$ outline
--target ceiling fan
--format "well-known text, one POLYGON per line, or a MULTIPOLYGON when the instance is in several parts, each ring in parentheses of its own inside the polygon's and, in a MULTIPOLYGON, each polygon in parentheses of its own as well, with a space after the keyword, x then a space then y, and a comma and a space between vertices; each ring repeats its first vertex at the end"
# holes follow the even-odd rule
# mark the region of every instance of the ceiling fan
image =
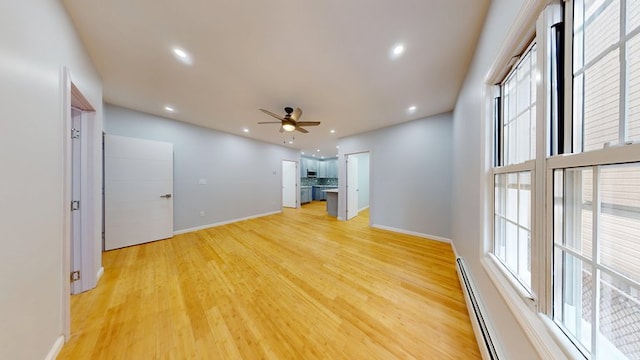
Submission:
POLYGON ((271 116, 280 120, 281 121, 259 122, 257 124, 281 124, 280 133, 285 131, 290 132, 295 130, 299 131, 303 133, 308 133, 308 131, 302 127, 307 126, 317 126, 321 123, 318 121, 298 121, 302 113, 302 109, 298 108, 285 107, 284 109, 286 113, 283 117, 276 114, 267 110, 259 109, 261 111, 271 116))

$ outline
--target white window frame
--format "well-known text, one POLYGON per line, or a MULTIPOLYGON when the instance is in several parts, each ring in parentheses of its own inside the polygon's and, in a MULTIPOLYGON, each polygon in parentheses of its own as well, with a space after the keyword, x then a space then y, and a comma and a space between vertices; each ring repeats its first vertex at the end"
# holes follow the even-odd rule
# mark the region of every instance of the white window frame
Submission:
POLYGON ((551 305, 549 291, 551 284, 552 244, 540 239, 550 239, 547 235, 545 202, 547 181, 546 160, 549 154, 548 136, 550 119, 545 109, 549 108, 548 88, 549 64, 547 60, 548 36, 550 25, 562 20, 560 0, 548 2, 533 0, 525 0, 520 13, 514 22, 516 26, 509 33, 485 79, 483 127, 485 131, 482 147, 484 164, 483 185, 482 218, 484 223, 483 242, 480 251, 481 264, 517 321, 521 326, 541 358, 549 359, 570 358, 582 358, 581 354, 547 315, 551 305), (537 107, 536 130, 536 157, 532 171, 532 211, 531 215, 532 245, 531 293, 524 290, 502 266, 500 261, 491 254, 493 246, 494 200, 494 155, 492 151, 494 146, 493 115, 495 85, 504 79, 514 56, 524 51, 533 40, 537 43, 538 51, 537 64, 543 84, 539 86, 536 98, 537 107))
MULTIPOLYGON (((566 54, 571 54, 572 43, 568 40, 573 28, 570 17, 565 20, 561 10, 561 0, 552 1, 547 7, 547 1, 525 0, 521 12, 514 22, 516 27, 509 32, 506 39, 485 79, 483 125, 485 131, 482 144, 483 176, 482 218, 484 224, 483 241, 480 251, 481 264, 536 350, 540 358, 561 358, 584 359, 585 357, 553 320, 553 255, 555 247, 553 236, 553 206, 546 206, 554 203, 553 184, 553 172, 557 169, 627 163, 640 161, 640 144, 631 144, 569 155, 552 155, 559 144, 551 144, 550 135, 552 120, 549 113, 551 99, 550 94, 550 63, 547 59, 550 45, 550 26, 559 21, 565 21, 566 34, 565 43, 566 54), (535 166, 532 175, 532 258, 532 288, 534 296, 530 297, 518 287, 493 256, 494 192, 494 155, 491 151, 494 147, 493 126, 494 86, 504 78, 513 56, 523 51, 535 34, 538 48, 538 66, 541 74, 542 84, 539 88, 537 98, 536 153, 535 166)), ((572 121, 573 72, 571 55, 564 59, 565 76, 572 79, 565 81, 564 112, 564 126, 565 132, 563 142, 566 153, 571 150, 575 133, 580 131, 570 126, 572 121)), ((573 6, 573 0, 564 0, 568 10, 573 6)))
MULTIPOLYGON (((640 144, 625 142, 626 130, 624 122, 626 107, 626 63, 624 51, 620 52, 620 116, 619 121, 618 144, 606 145, 601 149, 591 150, 583 152, 583 144, 578 142, 582 137, 582 128, 578 126, 572 128, 572 137, 565 137, 565 145, 578 150, 578 152, 566 155, 550 156, 546 161, 546 189, 553 189, 553 171, 584 167, 593 168, 593 184, 595 193, 597 194, 599 171, 595 171, 602 166, 640 162, 640 144)), ((594 270, 594 289, 592 299, 592 305, 599 303, 596 281, 600 272, 605 272, 608 276, 620 281, 638 286, 638 282, 623 275, 601 264, 597 253, 600 241, 597 235, 592 238, 592 253, 589 259, 554 242, 553 229, 554 206, 547 206, 546 213, 547 231, 548 244, 551 248, 551 257, 555 251, 556 247, 588 265, 594 270)), ((568 121, 566 129, 571 129, 573 90, 573 59, 569 58, 565 60, 565 81, 566 85, 565 100, 565 117, 568 121)), ((591 349, 585 349, 581 344, 575 344, 574 349, 581 349, 586 353, 580 353, 585 357, 591 356, 591 352, 596 351, 598 346, 597 335, 599 324, 599 308, 592 308, 591 331, 591 349)), ((544 310, 550 319, 549 326, 560 330, 561 337, 572 338, 571 334, 565 334, 561 324, 556 324, 553 318, 553 280, 550 273, 548 277, 549 285, 547 293, 547 306, 544 310)), ((620 17, 620 37, 610 48, 624 48, 624 43, 640 31, 637 29, 630 34, 626 34, 625 14, 620 17)), ((566 19, 566 31, 565 42, 567 54, 572 54, 573 48, 573 18, 570 14, 566 19)), ((593 207, 594 225, 597 229, 598 206, 599 200, 597 196, 592 199, 593 207)), ((554 191, 549 191, 547 195, 547 204, 554 204, 554 191)), ((572 11, 574 1, 566 0, 567 12, 572 11)), ((623 6, 631 0, 620 0, 621 12, 625 13, 623 6)), ((596 56, 591 62, 606 56, 606 52, 596 56)), ((549 263, 549 272, 552 271, 553 263, 549 263)))
MULTIPOLYGON (((531 52, 534 46, 538 46, 534 37, 523 50, 499 84, 495 85, 494 96, 501 99, 499 108, 493 107, 491 112, 493 121, 492 132, 492 144, 493 158, 495 163, 492 169, 491 185, 492 201, 491 211, 492 215, 491 228, 491 243, 487 255, 504 274, 513 288, 517 290, 521 297, 535 303, 533 287, 533 273, 530 281, 532 287, 528 288, 515 272, 495 254, 496 243, 495 214, 495 177, 498 175, 519 174, 523 172, 530 172, 531 186, 529 207, 530 214, 529 227, 532 251, 528 260, 531 264, 531 274, 533 272, 534 244, 534 218, 533 213, 535 188, 534 184, 536 163, 535 158, 539 154, 532 154, 534 159, 518 163, 507 164, 508 151, 506 137, 507 137, 505 123, 507 118, 503 88, 510 77, 517 76, 516 72, 522 61, 522 56, 531 52), (501 136, 497 137, 498 128, 501 136), (499 122, 494 120, 500 118, 499 122)), ((531 67, 529 76, 534 77, 537 71, 537 67, 531 67)), ((533 141, 537 140, 537 134, 533 135, 533 141)), ((518 212, 520 209, 520 201, 518 200, 518 212)), ((536 94, 536 108, 537 106, 538 94, 536 94)), ((536 123, 539 121, 536 114, 536 123)), ((535 59, 537 64, 540 59, 535 59)), ((518 227, 520 226, 518 218, 518 227)))

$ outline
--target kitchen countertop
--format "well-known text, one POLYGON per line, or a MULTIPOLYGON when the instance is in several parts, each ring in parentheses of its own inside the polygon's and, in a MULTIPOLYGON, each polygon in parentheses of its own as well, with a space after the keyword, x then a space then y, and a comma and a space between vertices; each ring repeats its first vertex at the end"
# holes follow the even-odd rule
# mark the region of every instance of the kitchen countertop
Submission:
POLYGON ((334 189, 330 189, 322 190, 323 192, 330 193, 338 193, 338 189, 336 188, 334 189))

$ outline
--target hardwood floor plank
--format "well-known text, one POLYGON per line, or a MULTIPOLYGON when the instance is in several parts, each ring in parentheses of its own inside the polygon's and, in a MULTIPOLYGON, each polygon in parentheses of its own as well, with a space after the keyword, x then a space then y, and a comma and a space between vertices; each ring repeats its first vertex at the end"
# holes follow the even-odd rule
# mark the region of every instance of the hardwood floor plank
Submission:
POLYGON ((449 244, 368 227, 368 210, 349 222, 338 221, 326 214, 324 202, 313 202, 300 209, 284 209, 283 213, 180 235, 171 239, 107 252, 102 256, 105 273, 97 289, 72 297, 72 334, 58 359, 420 359, 480 359, 455 268, 454 256, 449 244))

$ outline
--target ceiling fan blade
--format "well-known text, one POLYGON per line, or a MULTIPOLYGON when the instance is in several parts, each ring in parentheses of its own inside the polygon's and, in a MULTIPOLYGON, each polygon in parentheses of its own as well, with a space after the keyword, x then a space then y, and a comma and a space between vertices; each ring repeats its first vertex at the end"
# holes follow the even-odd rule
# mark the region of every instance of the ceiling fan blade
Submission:
POLYGON ((281 124, 281 121, 270 121, 268 122, 258 122, 258 124, 281 124))
POLYGON ((309 132, 305 129, 298 126, 296 126, 295 130, 296 130, 303 133, 307 133, 309 132))
POLYGON ((284 120, 282 119, 284 118, 274 113, 267 110, 262 109, 258 109, 264 113, 269 115, 280 120, 284 120))
POLYGON ((291 119, 292 119, 297 122, 301 116, 302 114, 302 110, 299 108, 297 106, 291 115, 291 119))
POLYGON ((316 121, 304 121, 302 122, 297 122, 296 124, 299 126, 317 126, 322 122, 316 121))

